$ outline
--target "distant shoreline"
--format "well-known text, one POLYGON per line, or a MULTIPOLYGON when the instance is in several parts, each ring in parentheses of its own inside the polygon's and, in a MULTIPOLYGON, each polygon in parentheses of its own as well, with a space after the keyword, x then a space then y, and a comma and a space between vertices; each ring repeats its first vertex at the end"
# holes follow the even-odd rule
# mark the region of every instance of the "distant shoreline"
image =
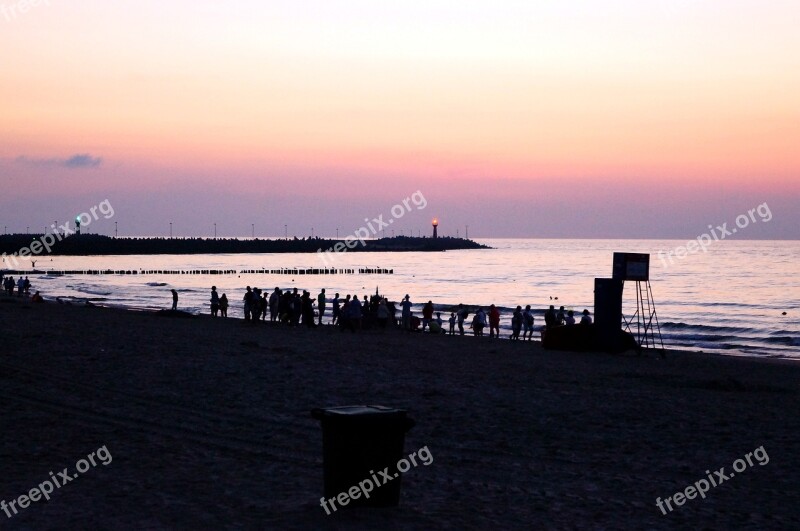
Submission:
POLYGON ((399 236, 372 240, 313 238, 275 239, 199 238, 120 238, 91 234, 71 235, 48 245, 48 252, 35 252, 35 244, 48 238, 55 241, 51 234, 15 234, 0 236, 0 254, 26 256, 66 255, 71 256, 112 255, 159 255, 281 253, 372 252, 439 252, 452 250, 491 249, 470 239, 447 237, 432 238, 399 236))

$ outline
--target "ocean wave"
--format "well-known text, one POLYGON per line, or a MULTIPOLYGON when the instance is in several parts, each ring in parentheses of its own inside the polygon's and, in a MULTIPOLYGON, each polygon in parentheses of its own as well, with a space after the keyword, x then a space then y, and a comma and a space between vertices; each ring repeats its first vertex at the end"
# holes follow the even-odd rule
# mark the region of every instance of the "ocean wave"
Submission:
POLYGON ((710 307, 729 307, 752 308, 767 308, 763 305, 757 304, 750 304, 738 302, 702 302, 694 301, 691 303, 693 306, 710 307))
MULTIPOLYGON (((742 343, 732 343, 710 342, 699 342, 685 345, 689 347, 710 350, 716 350, 733 351, 746 352, 761 353, 767 351, 763 347, 755 345, 742 343)), ((685 346, 678 343, 670 346, 685 346)))
POLYGON ((720 348, 727 350, 735 350, 753 352, 759 352, 763 350, 762 346, 750 344, 726 343, 722 343, 720 348))
POLYGON ((765 338, 764 337, 764 341, 771 344, 775 344, 791 346, 800 346, 800 337, 782 336, 774 336, 765 338))
POLYGON ((715 342, 735 341, 748 340, 758 340, 758 338, 728 335, 708 334, 697 334, 675 335, 661 334, 667 339, 678 339, 683 341, 706 342, 712 341, 715 342))
POLYGON ((770 336, 790 336, 797 333, 797 331, 791 330, 775 330, 770 332, 769 333, 770 336))
POLYGON ((681 322, 668 322, 661 323, 661 329, 670 329, 681 330, 685 329, 705 331, 722 332, 739 333, 753 331, 753 329, 748 327, 741 327, 721 326, 698 324, 692 324, 681 322))
POLYGON ((684 345, 679 343, 675 346, 688 346, 696 348, 705 349, 712 349, 710 350, 722 349, 721 345, 717 343, 707 342, 700 342, 691 344, 684 345))
POLYGON ((68 285, 67 287, 72 289, 80 293, 84 293, 89 295, 108 296, 113 293, 109 291, 101 291, 96 287, 76 285, 68 285))
POLYGON ((162 287, 167 286, 167 283, 153 282, 149 282, 145 284, 148 286, 155 287, 162 287))

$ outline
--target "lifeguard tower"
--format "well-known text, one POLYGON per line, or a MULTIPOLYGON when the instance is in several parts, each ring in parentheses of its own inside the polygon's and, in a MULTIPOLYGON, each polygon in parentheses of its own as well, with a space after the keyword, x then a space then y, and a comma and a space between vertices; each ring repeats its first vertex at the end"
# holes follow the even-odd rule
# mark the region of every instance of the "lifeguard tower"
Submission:
POLYGON ((626 281, 633 283, 636 308, 635 312, 628 318, 621 312, 621 316, 626 330, 634 336, 640 348, 646 348, 659 349, 663 358, 664 352, 664 346, 656 311, 652 289, 649 279, 649 269, 650 255, 638 253, 614 253, 612 278, 619 280, 622 284, 622 293, 626 281))

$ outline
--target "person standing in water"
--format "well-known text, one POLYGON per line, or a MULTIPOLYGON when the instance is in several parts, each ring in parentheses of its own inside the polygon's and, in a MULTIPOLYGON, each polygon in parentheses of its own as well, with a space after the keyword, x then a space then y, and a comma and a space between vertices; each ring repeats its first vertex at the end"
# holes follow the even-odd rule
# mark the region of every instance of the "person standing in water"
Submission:
POLYGON ((172 310, 177 310, 178 300, 178 294, 176 290, 175 289, 171 289, 172 295, 173 304, 172 305, 172 310))

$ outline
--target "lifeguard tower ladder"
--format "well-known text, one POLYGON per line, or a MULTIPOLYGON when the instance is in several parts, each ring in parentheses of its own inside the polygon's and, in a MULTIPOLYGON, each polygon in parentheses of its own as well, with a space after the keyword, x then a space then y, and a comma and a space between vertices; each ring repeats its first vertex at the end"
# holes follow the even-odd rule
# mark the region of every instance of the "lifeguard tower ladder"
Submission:
POLYGON ((636 302, 636 311, 629 318, 622 314, 622 318, 625 330, 633 335, 641 353, 641 349, 658 349, 661 357, 665 357, 665 350, 659 324, 651 285, 649 279, 649 254, 625 253, 614 253, 613 277, 623 281, 623 294, 625 282, 634 283, 634 291, 636 302))

